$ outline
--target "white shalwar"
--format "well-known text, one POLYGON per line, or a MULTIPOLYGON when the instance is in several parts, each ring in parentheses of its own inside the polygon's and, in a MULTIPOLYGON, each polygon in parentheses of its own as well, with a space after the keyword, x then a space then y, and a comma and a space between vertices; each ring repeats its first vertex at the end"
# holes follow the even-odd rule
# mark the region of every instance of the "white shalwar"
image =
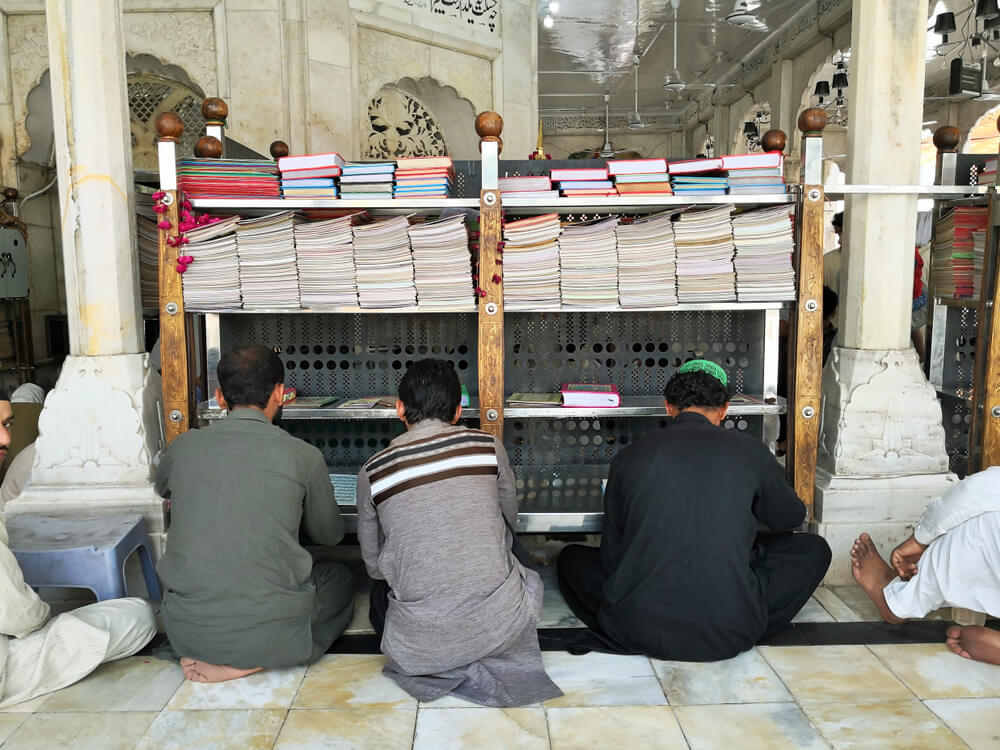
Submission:
POLYGON ((914 531, 915 541, 928 546, 917 563, 917 574, 905 582, 897 577, 885 587, 884 594, 890 610, 898 617, 906 619, 923 617, 929 612, 944 606, 960 607, 1000 617, 1000 467, 992 467, 966 478, 944 495, 929 504, 914 531))

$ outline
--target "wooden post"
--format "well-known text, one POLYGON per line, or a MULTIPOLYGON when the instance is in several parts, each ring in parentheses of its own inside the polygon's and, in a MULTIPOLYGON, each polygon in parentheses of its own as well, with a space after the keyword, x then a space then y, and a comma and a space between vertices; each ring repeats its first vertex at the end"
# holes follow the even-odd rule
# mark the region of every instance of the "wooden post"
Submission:
POLYGON ((228 114, 228 107, 223 99, 216 97, 208 97, 203 102, 201 111, 205 121, 206 130, 204 135, 213 137, 218 140, 222 148, 222 152, 218 158, 225 158, 225 127, 228 114))
POLYGON ((289 155, 289 147, 285 141, 277 140, 270 143, 269 152, 273 160, 276 162, 281 158, 289 155))
POLYGON ((795 257, 795 264, 798 294, 795 308, 790 317, 790 336, 788 350, 788 445, 786 471, 795 490, 807 507, 808 520, 812 521, 820 418, 822 365, 823 320, 823 259, 824 197, 822 181, 822 131, 826 124, 826 112, 817 108, 810 108, 801 113, 797 123, 803 135, 802 157, 803 167, 797 216, 798 247, 795 257))
POLYGON ((483 181, 480 198, 479 281, 478 286, 485 294, 479 293, 478 306, 478 374, 481 429, 502 439, 504 395, 504 345, 502 263, 498 263, 502 239, 501 200, 497 181, 499 152, 502 148, 501 136, 503 120, 496 112, 483 112, 477 117, 475 127, 480 139, 483 167, 483 181))

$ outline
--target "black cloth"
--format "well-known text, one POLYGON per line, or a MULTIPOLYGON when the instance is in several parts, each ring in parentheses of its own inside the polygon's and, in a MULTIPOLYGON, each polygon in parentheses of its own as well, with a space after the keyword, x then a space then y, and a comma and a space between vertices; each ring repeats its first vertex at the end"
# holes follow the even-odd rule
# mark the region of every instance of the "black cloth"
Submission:
POLYGON ((604 499, 604 524, 600 552, 573 547, 565 548, 558 562, 559 585, 570 606, 608 650, 644 654, 668 660, 707 661, 729 658, 753 646, 762 636, 787 625, 815 589, 829 565, 830 551, 823 538, 805 534, 773 534, 799 528, 806 509, 786 481, 781 467, 761 441, 714 425, 700 414, 685 411, 663 428, 619 451, 612 463, 604 499), (761 525, 773 535, 757 538, 761 525))

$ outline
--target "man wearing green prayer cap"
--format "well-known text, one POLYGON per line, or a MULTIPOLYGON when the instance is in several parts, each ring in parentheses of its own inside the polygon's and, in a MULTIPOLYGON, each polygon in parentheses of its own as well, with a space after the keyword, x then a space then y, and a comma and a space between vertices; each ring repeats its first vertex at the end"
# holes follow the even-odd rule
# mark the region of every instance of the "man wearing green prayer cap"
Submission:
POLYGON ((665 428, 652 432, 619 451, 612 461, 604 498, 604 523, 600 549, 573 544, 564 549, 556 562, 560 588, 571 609, 590 629, 571 649, 643 654, 666 660, 711 661, 730 658, 787 627, 824 577, 832 555, 823 537, 798 532, 807 510, 784 477, 784 471, 764 444, 751 436, 721 427, 729 405, 728 377, 722 366, 706 360, 692 360, 683 365, 669 380, 664 391, 665 408, 671 419, 665 428))

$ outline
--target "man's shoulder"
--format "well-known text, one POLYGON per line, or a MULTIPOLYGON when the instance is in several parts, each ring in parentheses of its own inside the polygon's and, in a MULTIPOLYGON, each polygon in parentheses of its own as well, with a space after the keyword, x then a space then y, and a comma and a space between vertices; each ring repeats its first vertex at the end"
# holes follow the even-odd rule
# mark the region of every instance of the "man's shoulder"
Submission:
POLYGON ((466 441, 480 443, 484 445, 500 445, 494 436, 482 430, 463 426, 451 426, 425 437, 413 440, 408 433, 404 433, 392 440, 388 446, 374 454, 363 464, 362 469, 368 471, 393 461, 394 458, 402 454, 418 453, 431 451, 466 441))

